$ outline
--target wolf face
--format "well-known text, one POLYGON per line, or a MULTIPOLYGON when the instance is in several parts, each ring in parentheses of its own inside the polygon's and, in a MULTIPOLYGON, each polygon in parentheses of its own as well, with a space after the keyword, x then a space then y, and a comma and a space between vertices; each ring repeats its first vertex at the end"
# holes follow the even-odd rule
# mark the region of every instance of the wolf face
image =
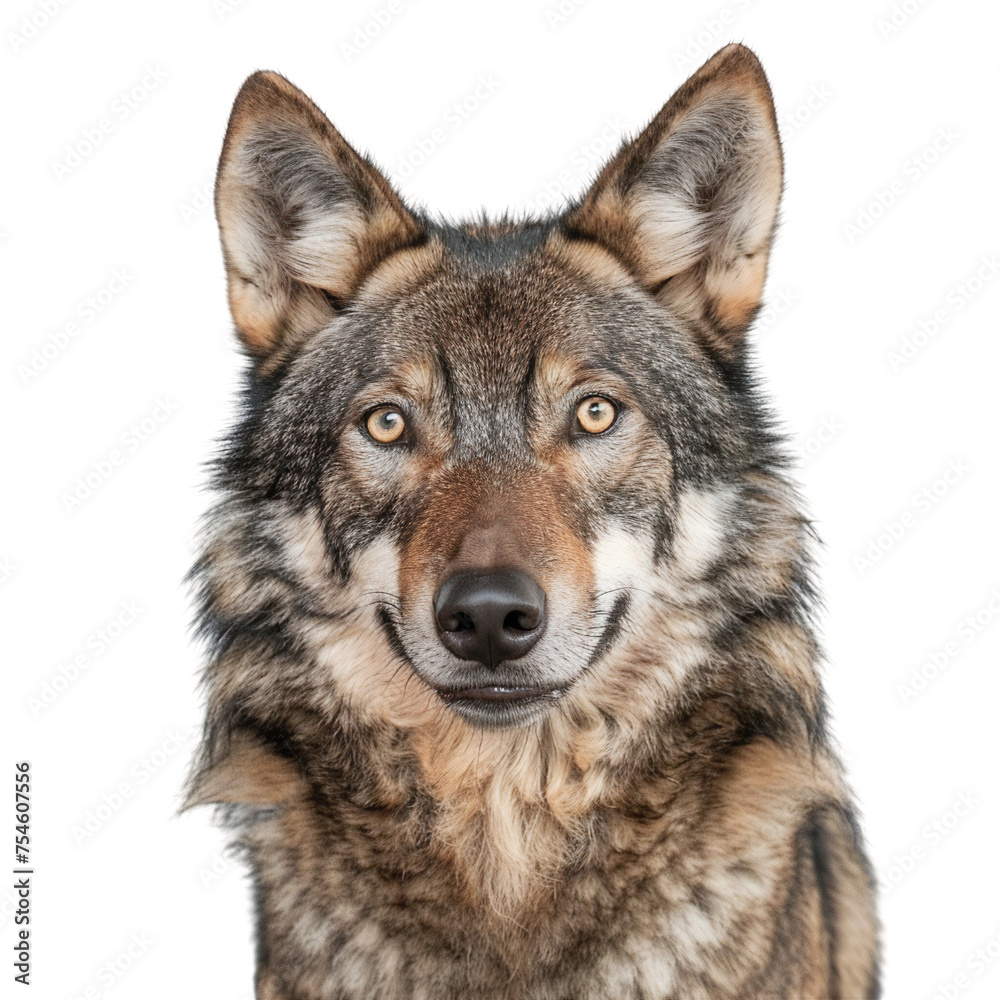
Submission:
POLYGON ((233 318, 250 360, 242 417, 219 455, 204 554, 195 571, 202 590, 201 626, 212 642, 207 730, 189 801, 226 803, 252 858, 259 895, 260 996, 875 996, 874 935, 868 872, 836 761, 827 748, 809 617, 808 527, 785 475, 782 448, 757 393, 744 337, 758 307, 782 184, 782 162, 770 92, 757 58, 737 44, 717 53, 609 163, 580 202, 545 220, 445 224, 408 209, 373 165, 353 150, 309 99, 276 73, 255 73, 237 96, 220 163, 216 197, 233 318))
POLYGON ((405 696, 419 702, 422 686, 470 723, 491 726, 524 725, 545 716, 624 641, 656 628, 645 592, 677 586, 739 549, 738 497, 746 471, 775 461, 746 377, 741 336, 757 307, 781 184, 781 161, 766 82, 753 57, 735 48, 719 56, 607 167, 584 202, 563 216, 538 223, 446 227, 409 213, 370 164, 355 155, 309 101, 275 74, 252 76, 237 101, 220 169, 218 199, 234 317, 256 364, 252 407, 223 464, 222 484, 250 504, 283 501, 314 526, 318 602, 339 589, 347 605, 370 604, 363 628, 376 624, 387 649, 418 677, 405 696))

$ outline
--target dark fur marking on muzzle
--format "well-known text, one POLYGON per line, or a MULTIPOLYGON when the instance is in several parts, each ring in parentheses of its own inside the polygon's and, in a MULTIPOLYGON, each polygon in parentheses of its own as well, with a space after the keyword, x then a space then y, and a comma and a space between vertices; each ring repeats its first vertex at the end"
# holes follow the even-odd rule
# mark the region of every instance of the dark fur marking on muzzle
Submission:
POLYGON ((593 666, 614 644, 618 639, 623 629, 624 620, 628 612, 631 602, 631 595, 626 591, 618 595, 607 617, 604 630, 588 662, 588 667, 593 666))
POLYGON ((396 624, 392 618, 388 607, 384 605, 379 605, 376 612, 379 623, 394 653, 408 665, 412 667, 412 663, 399 634, 396 624))

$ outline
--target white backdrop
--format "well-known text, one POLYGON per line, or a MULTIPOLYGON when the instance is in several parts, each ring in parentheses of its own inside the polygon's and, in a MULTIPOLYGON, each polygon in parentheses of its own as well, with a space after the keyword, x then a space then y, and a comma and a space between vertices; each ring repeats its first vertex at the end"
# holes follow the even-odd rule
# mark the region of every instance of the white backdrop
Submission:
MULTIPOLYGON (((229 418, 237 372, 209 191, 228 112, 241 80, 255 68, 279 69, 321 104, 348 139, 383 165, 407 199, 452 214, 542 208, 580 192, 622 133, 642 126, 692 70, 728 40, 743 40, 758 52, 771 78, 788 158, 783 221, 755 339, 768 385, 803 458, 800 476, 821 534, 828 694, 883 889, 887 998, 987 1000, 1000 992, 997 730, 1000 571, 996 521, 998 229, 996 5, 968 0, 850 0, 818 6, 789 1, 512 0, 489 8, 456 0, 181 0, 156 7, 122 0, 13 0, 0 16, 5 133, 0 241, 5 335, 2 386, 5 469, 0 606, 5 616, 4 761, 33 761, 34 994, 47 998, 250 998, 252 960, 249 888, 205 812, 173 816, 200 718, 199 653, 186 633, 190 610, 181 581, 192 559, 195 521, 206 505, 202 464, 229 418)), ((14 893, 0 888, 3 955, 12 954, 14 893)))

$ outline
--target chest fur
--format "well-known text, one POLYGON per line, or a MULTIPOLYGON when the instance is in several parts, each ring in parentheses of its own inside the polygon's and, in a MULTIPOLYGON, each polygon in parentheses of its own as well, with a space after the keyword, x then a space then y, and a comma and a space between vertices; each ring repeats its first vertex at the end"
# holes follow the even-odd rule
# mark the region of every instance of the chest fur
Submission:
MULTIPOLYGON (((366 808, 342 799, 336 808, 318 808, 314 802, 297 803, 248 827, 245 836, 258 886, 260 937, 269 943, 261 977, 274 976, 273 995, 340 997, 403 996, 411 997, 734 996, 755 973, 768 967, 783 901, 796 877, 795 830, 807 790, 772 787, 729 794, 695 780, 655 801, 649 795, 629 808, 595 807, 579 813, 513 796, 509 781, 441 804, 417 800, 397 809, 366 808)), ((815 905, 800 914, 805 922, 820 920, 815 905)))

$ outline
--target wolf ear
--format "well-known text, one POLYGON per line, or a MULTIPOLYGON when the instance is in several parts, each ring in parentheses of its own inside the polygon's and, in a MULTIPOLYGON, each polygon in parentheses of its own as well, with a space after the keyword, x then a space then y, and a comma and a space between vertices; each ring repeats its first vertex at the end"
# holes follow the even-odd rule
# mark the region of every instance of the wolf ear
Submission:
POLYGON ((599 242, 618 256, 648 290, 695 325, 710 348, 725 357, 734 355, 759 304, 782 185, 782 157, 771 92, 761 65, 750 49, 735 43, 719 51, 684 84, 636 139, 626 144, 606 166, 582 202, 565 220, 568 234, 599 242))
POLYGON ((367 273, 387 254, 419 241, 422 229, 379 171, 353 150, 313 102, 279 74, 259 71, 247 79, 235 100, 217 174, 215 201, 227 272, 229 303, 237 329, 251 355, 266 356, 295 345, 330 321, 339 306, 349 299, 367 273))

